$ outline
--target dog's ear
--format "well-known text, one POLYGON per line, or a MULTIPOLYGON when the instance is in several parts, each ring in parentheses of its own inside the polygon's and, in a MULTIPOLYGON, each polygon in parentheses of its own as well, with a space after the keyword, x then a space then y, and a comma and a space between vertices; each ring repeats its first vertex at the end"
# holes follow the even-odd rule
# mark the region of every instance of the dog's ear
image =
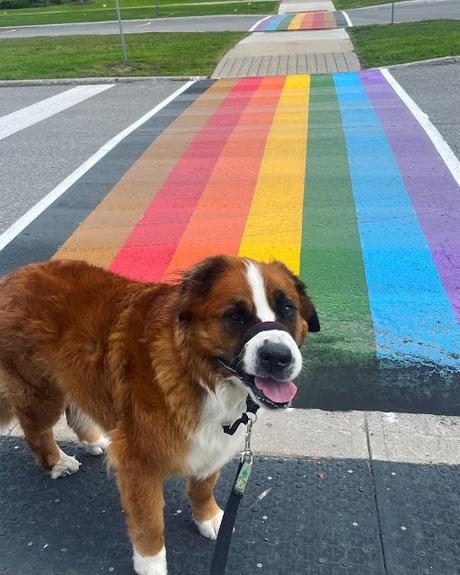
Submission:
POLYGON ((316 310, 312 304, 312 310, 309 317, 307 321, 309 328, 309 332, 319 332, 321 328, 320 327, 319 317, 318 316, 316 310))
POLYGON ((294 282, 295 287, 298 293, 300 300, 300 314, 307 323, 309 332, 320 332, 320 324, 318 315, 314 306, 310 298, 306 292, 306 284, 284 264, 278 261, 276 263, 282 267, 289 275, 294 282))
POLYGON ((306 292, 306 288, 305 284, 299 277, 292 273, 295 285, 295 286, 300 298, 301 306, 300 312, 303 318, 307 321, 308 327, 309 332, 320 332, 320 324, 318 315, 314 306, 311 300, 306 292))
POLYGON ((228 259, 224 256, 214 256, 206 259, 184 272, 180 286, 180 296, 181 296, 179 317, 180 321, 185 321, 190 318, 194 307, 209 291, 218 275, 228 268, 228 259))

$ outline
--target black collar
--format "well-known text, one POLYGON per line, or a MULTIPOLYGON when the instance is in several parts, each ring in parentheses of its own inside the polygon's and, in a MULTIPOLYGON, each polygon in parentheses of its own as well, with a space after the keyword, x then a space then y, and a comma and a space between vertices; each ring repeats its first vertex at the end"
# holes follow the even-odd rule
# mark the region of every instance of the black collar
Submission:
POLYGON ((230 425, 223 425, 223 432, 229 435, 233 435, 237 430, 240 424, 248 425, 247 424, 250 418, 248 415, 248 413, 255 415, 259 408, 259 405, 253 401, 249 394, 246 400, 246 410, 239 419, 235 421, 230 425))

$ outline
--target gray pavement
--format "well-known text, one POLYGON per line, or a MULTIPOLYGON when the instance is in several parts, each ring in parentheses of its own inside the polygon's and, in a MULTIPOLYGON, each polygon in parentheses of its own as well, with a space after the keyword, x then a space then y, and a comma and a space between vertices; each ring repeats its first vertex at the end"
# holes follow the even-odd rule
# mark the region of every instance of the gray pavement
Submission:
MULTIPOLYGON (((205 32, 238 31, 246 32, 265 15, 258 14, 254 15, 218 15, 152 19, 132 20, 124 20, 123 29, 126 34, 156 32, 205 32)), ((118 22, 114 21, 105 21, 103 22, 75 23, 10 27, 0 28, 0 38, 21 38, 41 36, 105 35, 119 34, 118 22)))
MULTIPOLYGON (((4 231, 38 201, 48 193, 110 139, 155 106, 181 86, 183 82, 164 80, 115 85, 108 90, 50 118, 0 141, 0 232, 4 231)), ((34 87, 0 88, 0 116, 67 90, 69 87, 34 87)))
POLYGON ((457 112, 460 108, 460 62, 456 63, 439 65, 434 64, 398 67, 394 67, 390 70, 396 79, 429 117, 431 121, 440 132, 458 158, 460 158, 460 117, 457 112))
MULTIPOLYGON (((460 19, 460 2, 457 0, 410 0, 405 2, 395 2, 394 17, 394 23, 441 19, 460 19)), ((384 4, 371 7, 346 10, 347 14, 355 26, 375 24, 387 24, 391 22, 391 4, 384 4)))

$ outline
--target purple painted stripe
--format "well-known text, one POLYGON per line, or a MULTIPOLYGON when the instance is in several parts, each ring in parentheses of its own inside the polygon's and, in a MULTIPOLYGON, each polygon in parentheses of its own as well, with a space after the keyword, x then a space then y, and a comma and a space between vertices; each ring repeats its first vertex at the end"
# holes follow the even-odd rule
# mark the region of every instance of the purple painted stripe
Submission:
MULTIPOLYGON (((367 94, 384 129, 426 238, 443 285, 458 320, 460 320, 460 189, 431 141, 416 119, 378 70, 372 70, 359 73, 362 82, 367 94)), ((378 178, 378 166, 376 166, 376 175, 378 178)))

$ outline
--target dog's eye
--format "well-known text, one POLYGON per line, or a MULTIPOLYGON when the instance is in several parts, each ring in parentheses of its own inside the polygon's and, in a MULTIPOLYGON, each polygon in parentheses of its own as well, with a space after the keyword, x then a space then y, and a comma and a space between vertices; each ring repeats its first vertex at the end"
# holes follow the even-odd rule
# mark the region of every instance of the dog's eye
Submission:
POLYGON ((235 309, 231 309, 226 312, 223 317, 229 323, 234 326, 243 326, 247 323, 248 319, 248 315, 242 310, 235 309))
POLYGON ((283 312, 283 315, 287 318, 292 317, 296 310, 296 308, 293 304, 287 303, 288 304, 284 304, 282 308, 283 312))
POLYGON ((234 312, 229 315, 229 319, 233 322, 238 323, 242 325, 244 325, 245 321, 245 317, 244 314, 238 312, 234 312))

